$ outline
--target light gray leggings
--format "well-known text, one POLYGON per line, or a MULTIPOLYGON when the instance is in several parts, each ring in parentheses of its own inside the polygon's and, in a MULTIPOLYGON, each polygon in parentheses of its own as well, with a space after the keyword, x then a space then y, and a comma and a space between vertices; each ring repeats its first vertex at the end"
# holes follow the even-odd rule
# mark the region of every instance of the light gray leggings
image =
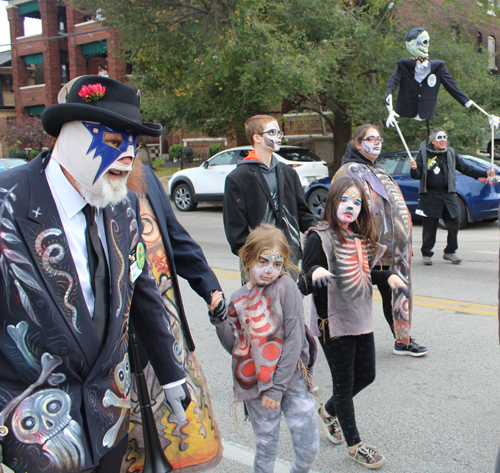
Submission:
POLYGON ((254 473, 273 473, 278 448, 281 413, 283 413, 291 434, 295 454, 290 473, 306 473, 310 471, 319 450, 319 439, 317 415, 313 396, 307 389, 303 380, 301 371, 297 371, 290 380, 289 387, 284 393, 279 409, 272 410, 265 408, 261 405, 261 397, 245 402, 254 432, 256 447, 254 466, 254 473))

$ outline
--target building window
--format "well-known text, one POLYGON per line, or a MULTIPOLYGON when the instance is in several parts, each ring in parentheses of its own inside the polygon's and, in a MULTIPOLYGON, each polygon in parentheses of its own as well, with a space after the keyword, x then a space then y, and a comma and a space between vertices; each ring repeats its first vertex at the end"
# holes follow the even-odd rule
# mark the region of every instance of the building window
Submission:
POLYGON ((44 62, 43 53, 36 53, 31 55, 21 56, 28 69, 28 85, 39 85, 45 83, 44 78, 44 62))
POLYGON ((61 84, 66 84, 69 80, 69 59, 68 52, 66 51, 62 51, 61 49, 60 54, 60 58, 61 84))
POLYGON ((489 63, 489 67, 492 71, 497 69, 496 64, 496 41, 495 37, 491 36, 488 36, 488 43, 489 63))
POLYGON ((66 7, 62 5, 60 5, 59 3, 57 12, 58 32, 61 33, 67 33, 66 14, 66 7))
POLYGON ((94 12, 96 13, 88 13, 83 16, 83 21, 86 22, 94 21, 102 19, 102 13, 100 8, 99 8, 94 12))

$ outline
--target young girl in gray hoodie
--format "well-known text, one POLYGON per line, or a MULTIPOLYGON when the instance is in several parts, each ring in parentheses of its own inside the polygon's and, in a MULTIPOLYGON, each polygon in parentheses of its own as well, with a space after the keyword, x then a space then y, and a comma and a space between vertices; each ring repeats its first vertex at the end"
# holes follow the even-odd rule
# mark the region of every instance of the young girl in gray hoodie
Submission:
POLYGON ((282 231, 271 225, 263 224, 251 232, 240 252, 241 261, 250 281, 232 294, 230 299, 227 319, 222 320, 211 313, 211 322, 215 325, 219 339, 226 350, 232 354, 232 364, 234 383, 234 393, 236 401, 243 401, 255 434, 256 449, 254 471, 260 473, 272 473, 277 455, 281 412, 285 417, 292 437, 295 453, 291 473, 306 473, 311 469, 319 448, 318 424, 314 400, 308 386, 308 374, 316 355, 315 339, 306 333, 301 295, 293 279, 285 273, 293 266, 289 259, 289 245, 282 231))

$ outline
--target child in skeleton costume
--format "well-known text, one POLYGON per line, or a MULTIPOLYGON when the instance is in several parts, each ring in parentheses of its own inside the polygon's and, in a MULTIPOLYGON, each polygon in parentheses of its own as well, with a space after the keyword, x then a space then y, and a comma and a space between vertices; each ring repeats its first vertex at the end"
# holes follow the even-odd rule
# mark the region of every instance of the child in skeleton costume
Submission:
POLYGON ((356 179, 345 177, 336 181, 329 190, 325 204, 325 226, 310 229, 305 236, 303 271, 299 280, 299 287, 304 295, 314 293, 310 324, 312 333, 318 337, 331 371, 333 386, 333 395, 325 405, 321 405, 318 411, 329 440, 335 444, 341 444, 342 438, 339 423, 347 443, 349 458, 370 469, 380 468, 386 460, 377 450, 362 443, 356 425, 353 402, 353 397, 375 380, 375 367, 374 326, 372 314, 372 283, 384 282, 393 287, 406 288, 404 282, 393 272, 372 269, 386 248, 376 243, 377 239, 366 196, 362 184, 356 179))
POLYGON ((319 449, 318 424, 313 397, 307 386, 309 379, 308 373, 315 360, 316 348, 314 338, 309 334, 304 322, 301 296, 293 279, 283 272, 291 267, 289 260, 290 248, 282 231, 268 224, 263 224, 251 232, 240 252, 244 268, 249 277, 249 282, 231 295, 227 320, 211 316, 211 321, 216 327, 219 338, 225 349, 232 354, 232 364, 234 380, 234 393, 236 401, 243 401, 255 434, 256 452, 254 463, 254 473, 272 473, 277 454, 281 412, 285 417, 291 433, 295 454, 290 473, 304 473, 310 471, 319 449))
POLYGON ((391 269, 404 280, 408 287, 408 291, 393 290, 389 285, 382 282, 377 285, 382 297, 384 315, 396 339, 393 351, 395 355, 425 356, 428 352, 428 348, 418 345, 410 335, 412 308, 411 273, 411 258, 412 254, 411 237, 411 217, 399 187, 383 167, 377 164, 376 160, 381 151, 383 141, 376 126, 368 123, 357 128, 342 161, 342 165, 333 178, 332 183, 340 177, 350 176, 361 182, 369 202, 369 207, 374 223, 379 243, 388 248, 379 260, 383 269, 391 269))

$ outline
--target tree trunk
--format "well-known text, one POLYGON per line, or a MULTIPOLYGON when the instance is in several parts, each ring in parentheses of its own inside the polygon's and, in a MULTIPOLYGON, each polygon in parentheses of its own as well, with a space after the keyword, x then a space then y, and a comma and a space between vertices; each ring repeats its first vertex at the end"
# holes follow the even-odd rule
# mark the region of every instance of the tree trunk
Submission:
POLYGON ((334 114, 334 123, 333 136, 334 158, 332 163, 329 167, 329 171, 330 175, 334 175, 341 165, 343 157, 347 148, 348 143, 352 137, 352 123, 350 119, 347 119, 345 112, 337 108, 334 114))

